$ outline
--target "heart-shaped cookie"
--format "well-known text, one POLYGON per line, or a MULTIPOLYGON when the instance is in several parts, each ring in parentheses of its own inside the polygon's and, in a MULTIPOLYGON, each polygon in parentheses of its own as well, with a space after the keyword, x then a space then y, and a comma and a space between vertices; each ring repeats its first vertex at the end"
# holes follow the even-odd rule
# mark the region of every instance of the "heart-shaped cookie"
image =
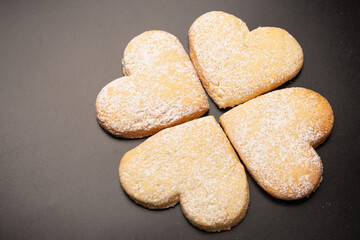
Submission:
POLYGON ((236 107, 227 112, 220 117, 220 122, 229 138, 249 172, 263 189, 276 198, 287 200, 301 199, 316 190, 322 179, 322 163, 320 158, 313 148, 325 141, 331 131, 334 119, 332 108, 326 99, 316 92, 303 88, 290 88, 279 90, 265 94, 236 107))
POLYGON ((271 27, 260 27, 250 32, 244 22, 232 15, 222 12, 215 11, 207 13, 199 17, 192 25, 189 31, 189 37, 190 57, 201 80, 207 92, 217 105, 221 108, 232 107, 273 89, 293 78, 301 70, 303 63, 303 53, 301 48, 297 41, 287 32, 283 29, 271 27))
POLYGON ((96 100, 96 109, 98 122, 107 131, 117 137, 132 138, 144 137, 155 133, 167 127, 176 125, 201 116, 207 111, 209 107, 205 93, 188 56, 178 39, 169 33, 162 31, 148 31, 134 38, 127 46, 124 54, 123 63, 123 69, 125 76, 113 81, 104 87, 100 92, 96 100))
POLYGON ((170 128, 162 130, 131 151, 127 152, 121 160, 119 170, 120 181, 127 194, 139 204, 149 208, 167 208, 180 202, 181 207, 187 219, 198 228, 208 231, 216 231, 227 230, 239 223, 245 216, 249 201, 249 191, 245 171, 229 141, 214 117, 210 116, 198 119, 170 128))

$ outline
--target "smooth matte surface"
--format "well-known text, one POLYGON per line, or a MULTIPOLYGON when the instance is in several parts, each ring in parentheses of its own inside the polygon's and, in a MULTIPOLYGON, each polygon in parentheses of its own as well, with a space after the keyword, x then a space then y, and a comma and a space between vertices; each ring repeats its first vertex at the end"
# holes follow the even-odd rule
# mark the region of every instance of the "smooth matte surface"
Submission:
MULTIPOLYGON (((359 67, 360 63, 360 7, 357 1, 268 1, 264 0, 246 1, 133 1, 0 1, 0 8, 0 193, 0 239, 354 239, 360 239, 360 194, 359 190, 360 174, 360 93, 359 67), (98 93, 105 84, 122 75, 121 59, 127 43, 135 36, 147 30, 156 29, 168 31, 178 37, 187 50, 187 32, 192 22, 200 15, 210 10, 221 10, 235 15, 245 21, 251 30, 259 26, 274 26, 284 28, 296 38, 304 50, 304 66, 297 78, 283 87, 302 86, 321 93, 332 105, 335 115, 335 123, 332 136, 317 149, 324 163, 324 179, 316 193, 308 199, 294 202, 287 202, 274 199, 267 194, 248 176, 250 188, 250 206, 247 216, 242 223, 230 231, 212 234, 200 231, 189 224, 182 214, 179 206, 161 211, 148 210, 137 205, 126 196, 118 181, 118 165, 123 154, 145 140, 123 140, 114 138, 103 131, 97 123, 95 115, 95 100, 98 93)), ((210 114, 218 118, 223 112, 210 100, 210 114)))

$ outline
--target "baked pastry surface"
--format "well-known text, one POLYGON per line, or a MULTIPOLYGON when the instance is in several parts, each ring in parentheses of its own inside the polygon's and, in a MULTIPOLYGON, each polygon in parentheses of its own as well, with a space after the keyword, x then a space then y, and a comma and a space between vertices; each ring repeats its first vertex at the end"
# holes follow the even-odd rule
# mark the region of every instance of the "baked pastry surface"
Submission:
POLYGON ((247 169, 256 181, 263 189, 276 198, 287 200, 295 200, 308 196, 317 189, 322 179, 323 166, 320 158, 313 148, 325 141, 332 129, 334 118, 332 108, 326 99, 316 92, 303 88, 288 88, 268 93, 251 100, 230 110, 220 117, 220 122, 226 133, 247 169))
POLYGON ((187 122, 183 124, 163 130, 148 139, 137 147, 126 153, 121 160, 119 168, 119 175, 122 186, 128 195, 137 203, 145 207, 158 209, 171 207, 180 202, 183 213, 191 223, 202 230, 211 231, 227 230, 236 225, 245 217, 249 202, 249 190, 245 171, 229 141, 214 117, 209 116, 187 122))
POLYGON ((123 71, 125 76, 115 80, 106 85, 100 92, 96 100, 96 110, 98 122, 109 133, 117 137, 130 138, 138 138, 151 135, 167 127, 173 126, 202 116, 209 108, 206 95, 204 91, 188 56, 178 39, 169 33, 162 31, 147 31, 134 38, 127 46, 124 54, 123 63, 123 71))
POLYGON ((297 41, 286 31, 282 29, 273 27, 260 27, 250 32, 245 23, 235 16, 223 12, 215 11, 204 14, 196 19, 189 30, 189 40, 190 56, 199 77, 209 95, 220 108, 232 107, 249 100, 261 94, 276 88, 291 79, 295 77, 302 67, 303 63, 303 52, 301 47, 297 41))

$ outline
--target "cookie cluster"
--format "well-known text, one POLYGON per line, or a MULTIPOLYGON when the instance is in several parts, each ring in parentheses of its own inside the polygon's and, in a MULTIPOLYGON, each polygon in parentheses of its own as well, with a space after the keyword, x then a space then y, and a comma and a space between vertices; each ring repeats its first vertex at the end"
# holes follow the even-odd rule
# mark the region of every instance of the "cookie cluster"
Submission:
POLYGON ((99 124, 113 136, 125 138, 138 138, 153 135, 144 142, 124 155, 120 162, 119 171, 120 181, 127 194, 137 203, 145 207, 158 209, 171 207, 180 202, 183 213, 192 224, 205 231, 218 231, 227 230, 236 225, 245 217, 249 203, 249 188, 243 164, 258 184, 273 197, 285 200, 295 200, 307 197, 316 190, 322 179, 323 168, 321 160, 314 148, 325 141, 330 134, 334 119, 332 108, 326 99, 314 91, 303 88, 288 88, 267 93, 295 77, 303 66, 303 53, 300 45, 289 33, 280 28, 260 27, 250 32, 244 22, 232 15, 221 12, 209 12, 196 19, 189 31, 190 59, 177 37, 163 31, 148 31, 134 38, 126 48, 123 60, 124 77, 112 81, 101 90, 96 100, 96 111, 99 124), (213 116, 199 118, 210 108, 202 85, 219 108, 235 107, 220 116, 220 126, 213 116))

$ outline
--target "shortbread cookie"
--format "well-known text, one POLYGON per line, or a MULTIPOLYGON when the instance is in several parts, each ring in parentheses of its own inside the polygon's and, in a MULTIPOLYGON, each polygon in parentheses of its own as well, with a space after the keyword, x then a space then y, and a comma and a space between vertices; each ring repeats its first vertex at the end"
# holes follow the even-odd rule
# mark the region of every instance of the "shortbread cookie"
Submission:
POLYGON ((121 184, 129 196, 137 203, 148 208, 158 209, 171 207, 180 202, 182 210, 188 220, 194 225, 201 229, 208 231, 216 231, 227 230, 236 225, 245 217, 249 201, 249 190, 245 171, 229 141, 214 117, 210 116, 188 122, 159 132, 134 149, 126 153, 120 163, 119 172, 121 184))
POLYGON ((232 107, 273 89, 295 77, 302 67, 303 63, 303 54, 301 46, 298 43, 289 33, 282 29, 271 27, 260 27, 250 32, 244 22, 232 15, 222 12, 215 11, 207 13, 199 17, 192 25, 189 31, 189 37, 190 57, 201 80, 207 92, 217 105, 221 108, 232 107))
POLYGON ((151 135, 167 127, 176 125, 201 116, 207 111, 209 107, 205 93, 188 56, 178 39, 174 36, 166 32, 160 31, 148 31, 134 38, 128 45, 125 51, 123 61, 123 69, 125 76, 113 81, 104 87, 100 92, 96 101, 96 109, 98 121, 105 130, 117 137, 132 138, 136 138, 151 135))
POLYGON ((316 190, 322 179, 322 163, 320 158, 313 148, 325 141, 332 129, 334 117, 332 109, 327 100, 316 92, 303 88, 289 88, 265 94, 236 107, 220 116, 220 122, 247 169, 260 186, 271 195, 277 198, 287 200, 295 200, 308 196, 316 190))

